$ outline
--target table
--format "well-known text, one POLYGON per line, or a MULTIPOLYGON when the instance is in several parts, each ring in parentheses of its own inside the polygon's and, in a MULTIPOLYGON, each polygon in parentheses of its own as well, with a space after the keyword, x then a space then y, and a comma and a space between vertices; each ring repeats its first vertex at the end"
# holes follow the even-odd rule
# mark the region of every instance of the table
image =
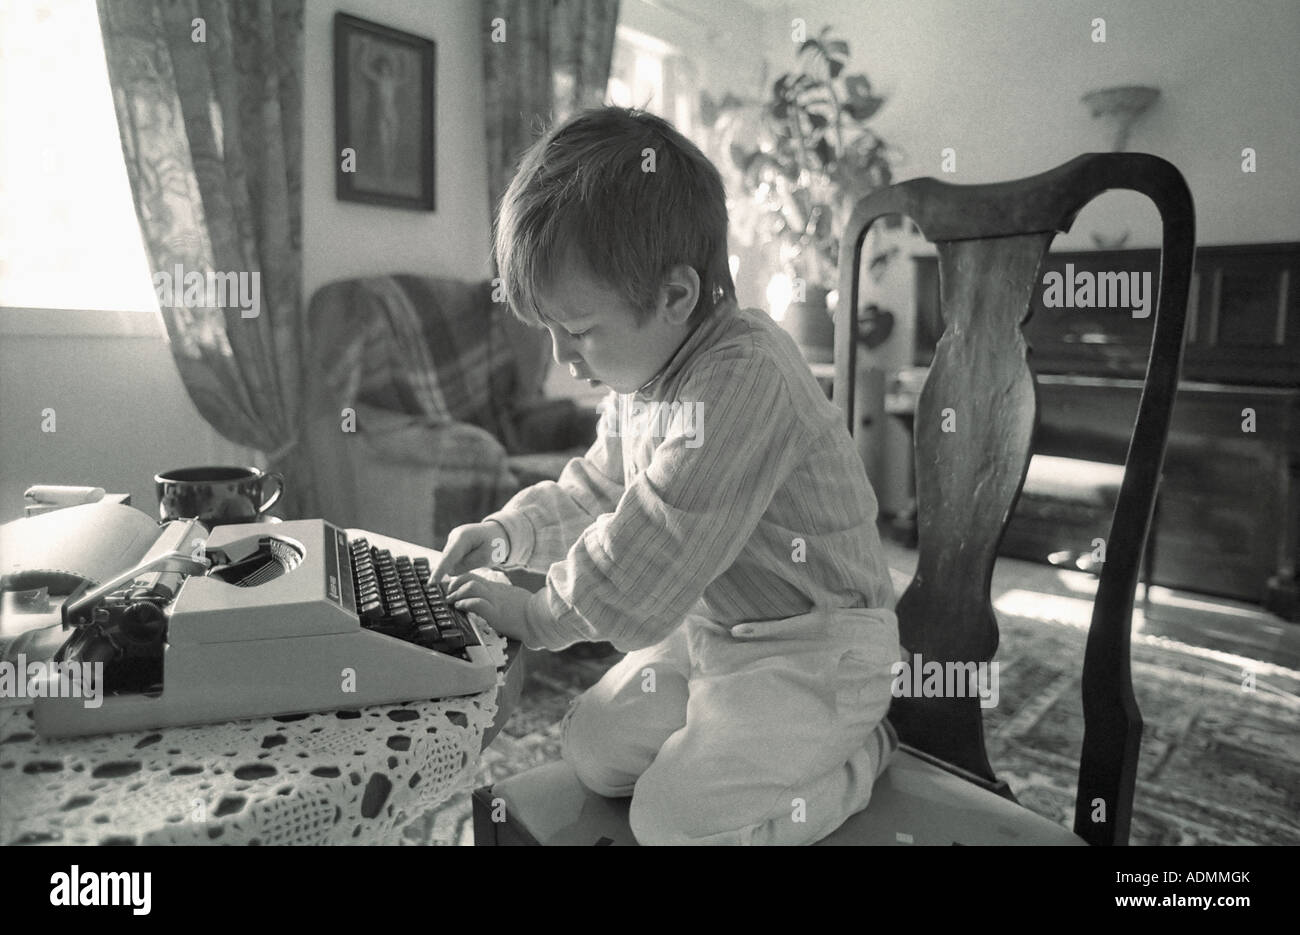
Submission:
POLYGON ((517 640, 507 639, 505 652, 506 660, 498 686, 496 713, 491 724, 484 730, 481 749, 486 749, 500 732, 511 715, 518 706, 527 672, 527 658, 529 651, 517 640))
POLYGON ((493 690, 462 698, 368 707, 363 709, 47 741, 34 734, 29 707, 0 709, 0 844, 336 844, 397 843, 403 826, 456 793, 472 788, 480 750, 494 737, 519 699, 525 659, 520 646, 482 627, 485 643, 500 659, 498 683, 493 690))
MULTIPOLYGON (((29 707, 0 707, 0 844, 325 844, 398 843, 404 825, 473 785, 481 750, 494 738, 517 705, 524 680, 525 656, 519 643, 505 640, 476 618, 487 649, 498 662, 497 684, 486 692, 459 698, 374 706, 358 709, 52 740, 37 736, 29 707)), ((352 535, 366 534, 376 544, 436 560, 438 553, 360 530, 347 530, 352 535)), ((505 582, 502 572, 484 572, 505 582)))

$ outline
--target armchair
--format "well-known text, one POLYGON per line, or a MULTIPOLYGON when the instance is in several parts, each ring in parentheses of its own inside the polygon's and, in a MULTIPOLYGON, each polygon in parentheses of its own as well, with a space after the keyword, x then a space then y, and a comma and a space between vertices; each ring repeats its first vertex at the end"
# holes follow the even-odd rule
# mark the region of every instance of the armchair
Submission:
POLYGON ((491 283, 400 275, 334 281, 319 288, 310 303, 309 370, 305 392, 311 409, 306 429, 317 457, 322 514, 332 521, 440 548, 452 527, 478 519, 497 508, 522 486, 558 475, 568 458, 581 454, 594 438, 596 414, 580 410, 572 400, 543 397, 542 388, 550 361, 548 336, 517 321, 504 304, 492 302, 491 283))

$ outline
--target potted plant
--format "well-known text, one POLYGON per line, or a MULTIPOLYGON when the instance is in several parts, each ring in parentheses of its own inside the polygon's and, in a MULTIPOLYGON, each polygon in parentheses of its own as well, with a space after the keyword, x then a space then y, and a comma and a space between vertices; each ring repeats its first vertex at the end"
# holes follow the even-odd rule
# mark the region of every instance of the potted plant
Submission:
MULTIPOLYGON (((717 102, 706 92, 701 97, 701 120, 710 130, 711 147, 731 191, 744 193, 729 204, 734 231, 752 231, 762 242, 777 245, 780 269, 768 288, 772 312, 795 337, 811 361, 830 361, 833 333, 832 309, 826 299, 838 286, 837 266, 840 238, 854 203, 866 194, 893 182, 887 145, 868 125, 885 100, 874 93, 866 74, 844 74, 850 48, 827 27, 799 47, 798 70, 780 75, 766 101, 745 101, 729 93, 717 102)), ((871 269, 874 275, 887 261, 892 251, 872 257, 871 269)))

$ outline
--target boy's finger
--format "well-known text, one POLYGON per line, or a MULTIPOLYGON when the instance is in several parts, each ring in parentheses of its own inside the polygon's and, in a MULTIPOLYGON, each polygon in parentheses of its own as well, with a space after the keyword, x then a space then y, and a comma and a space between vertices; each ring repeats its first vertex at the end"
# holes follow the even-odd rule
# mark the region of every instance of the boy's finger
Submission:
POLYGON ((477 543, 472 549, 468 550, 463 557, 462 566, 463 570, 467 572, 473 569, 485 566, 487 562, 488 553, 483 543, 477 543))
POLYGON ((440 580, 445 575, 457 572, 463 555, 464 550, 458 541, 448 543, 448 547, 444 550, 440 559, 433 569, 430 578, 435 581, 440 580))
POLYGON ((448 600, 454 602, 459 598, 480 595, 484 592, 480 585, 484 582, 480 577, 472 574, 465 574, 453 578, 446 586, 448 600))
POLYGON ((454 603, 463 593, 463 585, 460 578, 455 578, 445 586, 446 599, 450 603, 454 603))
POLYGON ((460 610, 477 614, 482 617, 490 623, 495 614, 492 613, 492 605, 487 599, 479 597, 470 597, 457 602, 457 606, 460 610))

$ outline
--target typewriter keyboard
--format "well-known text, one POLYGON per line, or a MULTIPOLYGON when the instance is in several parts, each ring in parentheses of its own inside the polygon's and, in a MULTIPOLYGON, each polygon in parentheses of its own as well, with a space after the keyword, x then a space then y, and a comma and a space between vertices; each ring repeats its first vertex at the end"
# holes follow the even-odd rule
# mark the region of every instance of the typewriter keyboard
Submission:
POLYGON ((354 589, 361 625, 369 630, 418 644, 430 649, 467 659, 465 647, 480 644, 475 631, 463 613, 448 603, 441 584, 430 580, 431 568, 427 559, 393 555, 389 550, 372 547, 365 538, 349 540, 354 589))

